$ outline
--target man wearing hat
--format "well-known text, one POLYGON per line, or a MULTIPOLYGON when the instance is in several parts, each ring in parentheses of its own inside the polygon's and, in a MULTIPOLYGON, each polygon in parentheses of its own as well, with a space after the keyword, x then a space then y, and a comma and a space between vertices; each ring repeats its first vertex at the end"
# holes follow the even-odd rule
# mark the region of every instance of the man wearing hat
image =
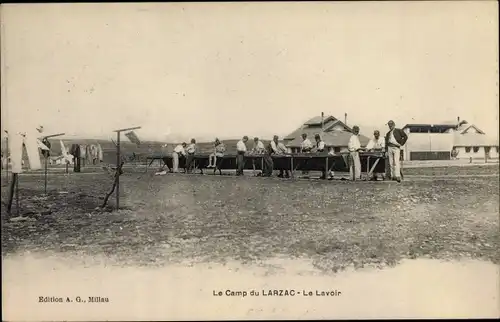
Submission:
MULTIPOLYGON (((287 149, 285 145, 281 142, 279 142, 279 137, 276 135, 274 135, 273 139, 271 142, 271 148, 273 152, 274 155, 283 155, 287 153, 287 149)), ((290 173, 289 170, 286 170, 280 169, 278 176, 280 178, 286 178, 290 177, 290 173)))
POLYGON ((272 141, 266 146, 265 151, 263 158, 264 163, 264 167, 262 176, 265 177, 271 177, 273 173, 274 163, 272 157, 274 153, 273 147, 272 146, 272 142, 274 141, 272 141))
POLYGON ((173 171, 174 173, 178 173, 179 171, 179 160, 181 157, 185 157, 186 153, 185 148, 186 150, 187 145, 184 141, 182 144, 177 145, 172 153, 173 167, 173 171))
POLYGON ((194 157, 197 151, 196 141, 193 137, 190 142, 191 142, 187 147, 185 151, 186 153, 185 169, 186 173, 192 173, 194 166, 194 157))
POLYGON ((388 123, 389 130, 385 137, 386 152, 389 160, 390 170, 391 179, 396 181, 401 182, 401 170, 400 166, 401 148, 406 142, 408 138, 407 134, 402 130, 395 127, 395 123, 392 119, 388 123))
MULTIPOLYGON (((300 151, 302 153, 309 153, 312 151, 313 147, 313 145, 307 136, 307 133, 303 133, 302 136, 303 142, 302 140, 300 151)), ((306 176, 309 174, 309 171, 303 170, 302 173, 305 177, 306 176)))
POLYGON ((236 146, 237 150, 237 170, 236 175, 238 176, 242 176, 244 172, 244 157, 247 151, 246 143, 248 140, 248 136, 244 136, 237 144, 236 146))
POLYGON ((349 165, 350 172, 350 176, 353 181, 361 179, 361 165, 359 153, 362 150, 359 138, 359 131, 360 131, 358 126, 353 126, 352 131, 352 135, 348 143, 348 147, 350 160, 349 165))
MULTIPOLYGON (((322 139, 320 135, 321 134, 315 134, 315 139, 316 145, 312 150, 312 152, 319 153, 327 152, 326 151, 326 147, 325 143, 322 139)), ((325 169, 322 173, 320 179, 326 179, 327 175, 327 170, 329 169, 325 169)), ((333 172, 330 172, 330 176, 332 179, 333 175, 333 172)))

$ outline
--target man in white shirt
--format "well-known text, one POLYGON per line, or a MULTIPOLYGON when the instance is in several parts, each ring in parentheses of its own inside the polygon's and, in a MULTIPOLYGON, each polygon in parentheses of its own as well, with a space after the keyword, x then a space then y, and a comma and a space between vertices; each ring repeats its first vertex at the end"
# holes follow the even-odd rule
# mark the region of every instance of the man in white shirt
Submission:
MULTIPOLYGON (((283 143, 279 142, 279 138, 276 134, 273 138, 273 141, 271 141, 271 148, 274 155, 282 155, 287 153, 287 149, 285 145, 283 143)), ((281 169, 280 170, 278 177, 283 178, 283 177, 287 177, 287 179, 290 175, 289 170, 285 170, 281 169)))
POLYGON ((348 143, 348 147, 350 159, 349 166, 350 176, 353 181, 361 179, 361 164, 359 154, 361 150, 361 145, 359 139, 359 126, 352 126, 353 133, 348 143))
POLYGON ((408 138, 408 137, 404 131, 395 127, 395 122, 391 120, 388 122, 389 132, 385 135, 386 151, 389 162, 391 175, 391 179, 396 181, 401 182, 401 163, 400 159, 401 153, 401 149, 405 144, 408 138))
MULTIPOLYGON (((315 134, 315 139, 316 145, 312 150, 312 152, 319 153, 327 152, 326 151, 326 145, 324 141, 322 139, 320 135, 321 134, 315 134)), ((326 179, 327 173, 326 171, 323 171, 322 176, 321 175, 320 179, 326 179)), ((330 172, 329 176, 332 178, 333 178, 333 172, 330 172)))
POLYGON ((242 176, 244 171, 244 157, 247 151, 246 142, 248 141, 248 137, 244 136, 237 144, 236 146, 237 150, 237 170, 236 175, 238 176, 242 176))
POLYGON ((197 148, 196 145, 196 141, 193 137, 193 139, 191 139, 191 143, 187 146, 186 151, 186 173, 191 173, 194 166, 194 156, 196 152, 197 148))
MULTIPOLYGON (((385 139, 381 138, 380 136, 380 132, 377 130, 374 131, 374 136, 369 142, 366 147, 366 150, 372 152, 380 152, 385 151, 385 139)), ((374 181, 378 180, 377 174, 375 172, 370 180, 374 181)))
MULTIPOLYGON (((308 138, 306 133, 303 133, 302 136, 303 142, 302 140, 300 152, 303 153, 309 153, 311 152, 313 148, 313 144, 311 142, 308 138)), ((305 176, 309 174, 309 173, 310 172, 305 170, 301 173, 305 176)))
POLYGON ((179 171, 179 159, 180 157, 184 157, 186 153, 185 149, 187 145, 185 142, 184 143, 177 145, 172 153, 173 161, 173 171, 174 173, 178 173, 179 171))
POLYGON ((320 153, 325 151, 325 142, 322 140, 320 135, 318 134, 315 135, 316 146, 314 150, 314 152, 320 152, 320 153))
POLYGON ((301 147, 301 153, 310 153, 313 147, 313 145, 309 139, 308 138, 306 133, 303 133, 302 136, 303 142, 302 140, 301 147))
POLYGON ((265 147, 262 141, 260 141, 258 137, 255 137, 254 140, 254 146, 252 150, 252 153, 255 154, 263 154, 265 151, 265 147))
POLYGON ((367 151, 380 152, 385 150, 385 141, 384 139, 380 137, 380 132, 377 130, 375 130, 374 133, 374 137, 371 139, 370 140, 367 145, 366 148, 367 151))

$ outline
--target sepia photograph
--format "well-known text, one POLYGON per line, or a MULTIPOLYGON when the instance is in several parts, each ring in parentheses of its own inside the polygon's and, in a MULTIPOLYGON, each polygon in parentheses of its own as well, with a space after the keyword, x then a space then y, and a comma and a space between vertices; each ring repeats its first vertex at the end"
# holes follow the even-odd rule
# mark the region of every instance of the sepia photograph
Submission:
POLYGON ((381 1, 257 2, 80 3, 1 4, 1 195, 2 321, 113 321, 339 319, 500 318, 499 132, 498 1, 381 1))

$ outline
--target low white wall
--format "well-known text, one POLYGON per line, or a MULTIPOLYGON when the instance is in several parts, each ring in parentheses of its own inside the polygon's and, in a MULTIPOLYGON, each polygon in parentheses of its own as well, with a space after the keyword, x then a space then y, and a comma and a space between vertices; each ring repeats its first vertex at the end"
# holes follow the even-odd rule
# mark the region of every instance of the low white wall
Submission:
MULTIPOLYGON (((485 148, 483 147, 479 147, 478 151, 474 153, 474 149, 475 148, 471 147, 468 153, 466 147, 456 147, 457 151, 459 152, 457 156, 457 159, 470 159, 471 157, 474 159, 484 159, 485 155, 485 148)), ((490 150, 489 156, 492 160, 493 159, 499 158, 499 154, 496 148, 497 147, 491 147, 490 150)))

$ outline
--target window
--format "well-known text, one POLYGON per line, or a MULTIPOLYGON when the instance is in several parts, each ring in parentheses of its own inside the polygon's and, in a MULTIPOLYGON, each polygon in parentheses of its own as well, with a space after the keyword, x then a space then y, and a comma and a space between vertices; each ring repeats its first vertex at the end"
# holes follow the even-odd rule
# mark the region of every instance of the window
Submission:
POLYGON ((334 147, 334 152, 336 153, 340 153, 341 149, 340 147, 334 147))
POLYGON ((466 153, 470 153, 471 151, 471 147, 465 147, 465 151, 466 153))
POLYGON ((475 146, 474 148, 473 146, 473 151, 474 153, 478 153, 479 149, 479 147, 475 146))

